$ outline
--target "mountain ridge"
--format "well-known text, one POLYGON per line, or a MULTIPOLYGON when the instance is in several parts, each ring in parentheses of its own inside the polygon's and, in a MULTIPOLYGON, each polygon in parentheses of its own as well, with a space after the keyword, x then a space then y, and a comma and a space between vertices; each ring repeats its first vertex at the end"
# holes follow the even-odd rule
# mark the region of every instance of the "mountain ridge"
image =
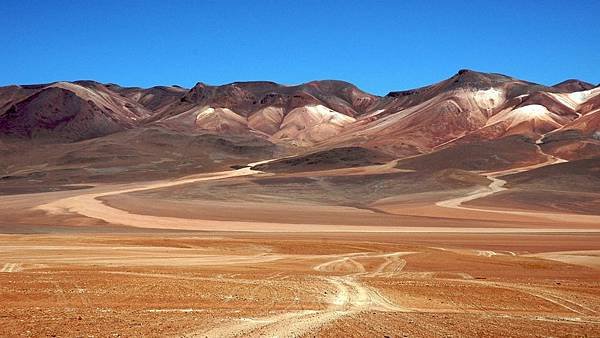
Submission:
POLYGON ((336 147, 358 146, 370 148, 400 157, 429 152, 442 146, 472 140, 495 139, 512 135, 523 135, 538 140, 551 133, 556 135, 569 130, 572 139, 573 129, 584 139, 595 133, 600 114, 600 89, 584 81, 569 79, 550 87, 496 73, 485 73, 462 68, 449 78, 427 86, 401 91, 393 91, 384 96, 373 95, 348 82, 337 80, 317 80, 295 85, 285 85, 270 81, 241 81, 215 86, 200 82, 188 89, 177 86, 125 87, 112 83, 105 84, 91 80, 61 81, 44 84, 0 86, 0 138, 41 138, 56 142, 74 142, 137 128, 159 127, 178 132, 206 132, 224 135, 248 135, 265 139, 274 144, 318 150, 336 147), (52 88, 64 88, 40 99, 40 93, 52 88), (36 95, 37 101, 30 100, 36 95))

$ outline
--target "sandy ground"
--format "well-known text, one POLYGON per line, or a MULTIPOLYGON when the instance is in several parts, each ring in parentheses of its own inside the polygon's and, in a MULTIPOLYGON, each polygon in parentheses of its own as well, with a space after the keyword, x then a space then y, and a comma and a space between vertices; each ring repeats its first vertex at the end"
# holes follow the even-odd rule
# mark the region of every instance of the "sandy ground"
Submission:
MULTIPOLYGON (((394 237, 369 233, 360 237, 342 234, 253 235, 232 233, 187 235, 164 234, 158 235, 0 235, 0 297, 0 336, 82 336, 86 335, 119 336, 255 337, 322 336, 442 336, 553 335, 557 332, 579 336, 596 334, 600 328, 600 269, 578 260, 561 261, 561 242, 566 250, 577 244, 600 250, 599 238, 581 240, 570 235, 543 235, 532 242, 526 235, 506 235, 490 245, 484 235, 465 236, 456 234, 425 236, 417 234, 394 237), (551 258, 540 258, 552 251, 551 258)), ((580 254, 567 250, 565 257, 580 254)))
MULTIPOLYGON (((0 336, 175 336, 198 337, 407 336, 593 336, 600 332, 600 225, 593 216, 537 211, 502 212, 502 205, 467 207, 461 203, 490 195, 489 191, 502 187, 496 175, 489 174, 491 186, 474 194, 471 190, 424 194, 413 200, 402 195, 373 203, 373 209, 287 200, 264 203, 240 201, 164 200, 130 193, 166 190, 186 185, 246 178, 260 174, 248 168, 169 180, 124 184, 105 184, 77 190, 0 197, 0 240, 0 336)), ((391 165, 355 170, 329 171, 325 174, 353 175, 392 170, 391 165)))

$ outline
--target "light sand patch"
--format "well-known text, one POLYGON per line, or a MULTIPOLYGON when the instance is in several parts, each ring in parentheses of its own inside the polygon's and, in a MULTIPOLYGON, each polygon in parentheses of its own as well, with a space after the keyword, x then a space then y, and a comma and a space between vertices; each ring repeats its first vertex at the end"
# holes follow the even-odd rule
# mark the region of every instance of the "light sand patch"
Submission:
POLYGON ((478 250, 477 252, 477 256, 492 257, 498 255, 495 251, 487 250, 478 250))
POLYGON ((0 272, 9 273, 17 272, 22 271, 22 265, 18 263, 6 263, 0 270, 0 272))
POLYGON ((207 310, 203 309, 195 309, 190 308, 186 309, 149 309, 145 310, 145 312, 156 313, 162 313, 177 312, 184 313, 203 312, 207 310))
POLYGON ((527 255, 529 257, 535 257, 557 261, 565 263, 585 266, 593 268, 600 269, 600 250, 583 250, 579 251, 569 251, 549 252, 527 255))

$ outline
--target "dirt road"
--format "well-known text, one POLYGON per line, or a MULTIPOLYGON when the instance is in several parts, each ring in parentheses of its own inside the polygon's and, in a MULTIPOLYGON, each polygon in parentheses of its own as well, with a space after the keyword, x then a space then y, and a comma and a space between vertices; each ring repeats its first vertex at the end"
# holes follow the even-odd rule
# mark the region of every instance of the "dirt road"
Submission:
POLYGON ((509 175, 524 172, 543 167, 566 162, 565 160, 543 152, 540 146, 540 139, 535 142, 541 153, 547 157, 547 161, 540 163, 506 170, 484 173, 483 175, 487 177, 491 182, 488 186, 478 189, 467 194, 467 195, 436 202, 435 205, 440 207, 484 212, 546 218, 547 219, 569 222, 587 223, 600 224, 600 216, 559 213, 537 212, 506 210, 494 209, 479 207, 467 206, 463 205, 464 203, 489 196, 509 189, 505 187, 506 181, 500 178, 509 175))

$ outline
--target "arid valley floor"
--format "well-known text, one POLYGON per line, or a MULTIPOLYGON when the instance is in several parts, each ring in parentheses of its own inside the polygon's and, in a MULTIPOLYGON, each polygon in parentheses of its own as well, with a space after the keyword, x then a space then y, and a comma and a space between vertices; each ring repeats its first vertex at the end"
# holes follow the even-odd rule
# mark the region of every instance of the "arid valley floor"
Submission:
POLYGON ((199 82, 194 87, 164 86, 142 88, 81 81, 0 87, 0 336, 53 337, 543 337, 600 337, 600 86, 573 79, 549 87, 499 74, 462 69, 447 79, 429 86, 376 96, 343 81, 323 80, 288 86, 266 81, 236 82, 216 87, 199 82))
POLYGON ((329 194, 329 201, 308 200, 302 195, 312 188, 305 181, 336 177, 363 180, 371 175, 408 175, 412 172, 385 165, 284 174, 263 173, 248 168, 140 183, 105 184, 73 190, 1 196, 0 200, 3 235, 0 235, 0 336, 173 336, 206 337, 298 336, 372 336, 386 337, 421 336, 597 336, 600 328, 600 214, 575 215, 541 210, 523 210, 503 213, 502 202, 485 203, 488 190, 458 189, 437 194, 425 193, 406 200, 382 200, 367 208, 338 205, 342 197, 329 194), (240 196, 201 196, 199 191, 216 194, 240 192, 240 196))

